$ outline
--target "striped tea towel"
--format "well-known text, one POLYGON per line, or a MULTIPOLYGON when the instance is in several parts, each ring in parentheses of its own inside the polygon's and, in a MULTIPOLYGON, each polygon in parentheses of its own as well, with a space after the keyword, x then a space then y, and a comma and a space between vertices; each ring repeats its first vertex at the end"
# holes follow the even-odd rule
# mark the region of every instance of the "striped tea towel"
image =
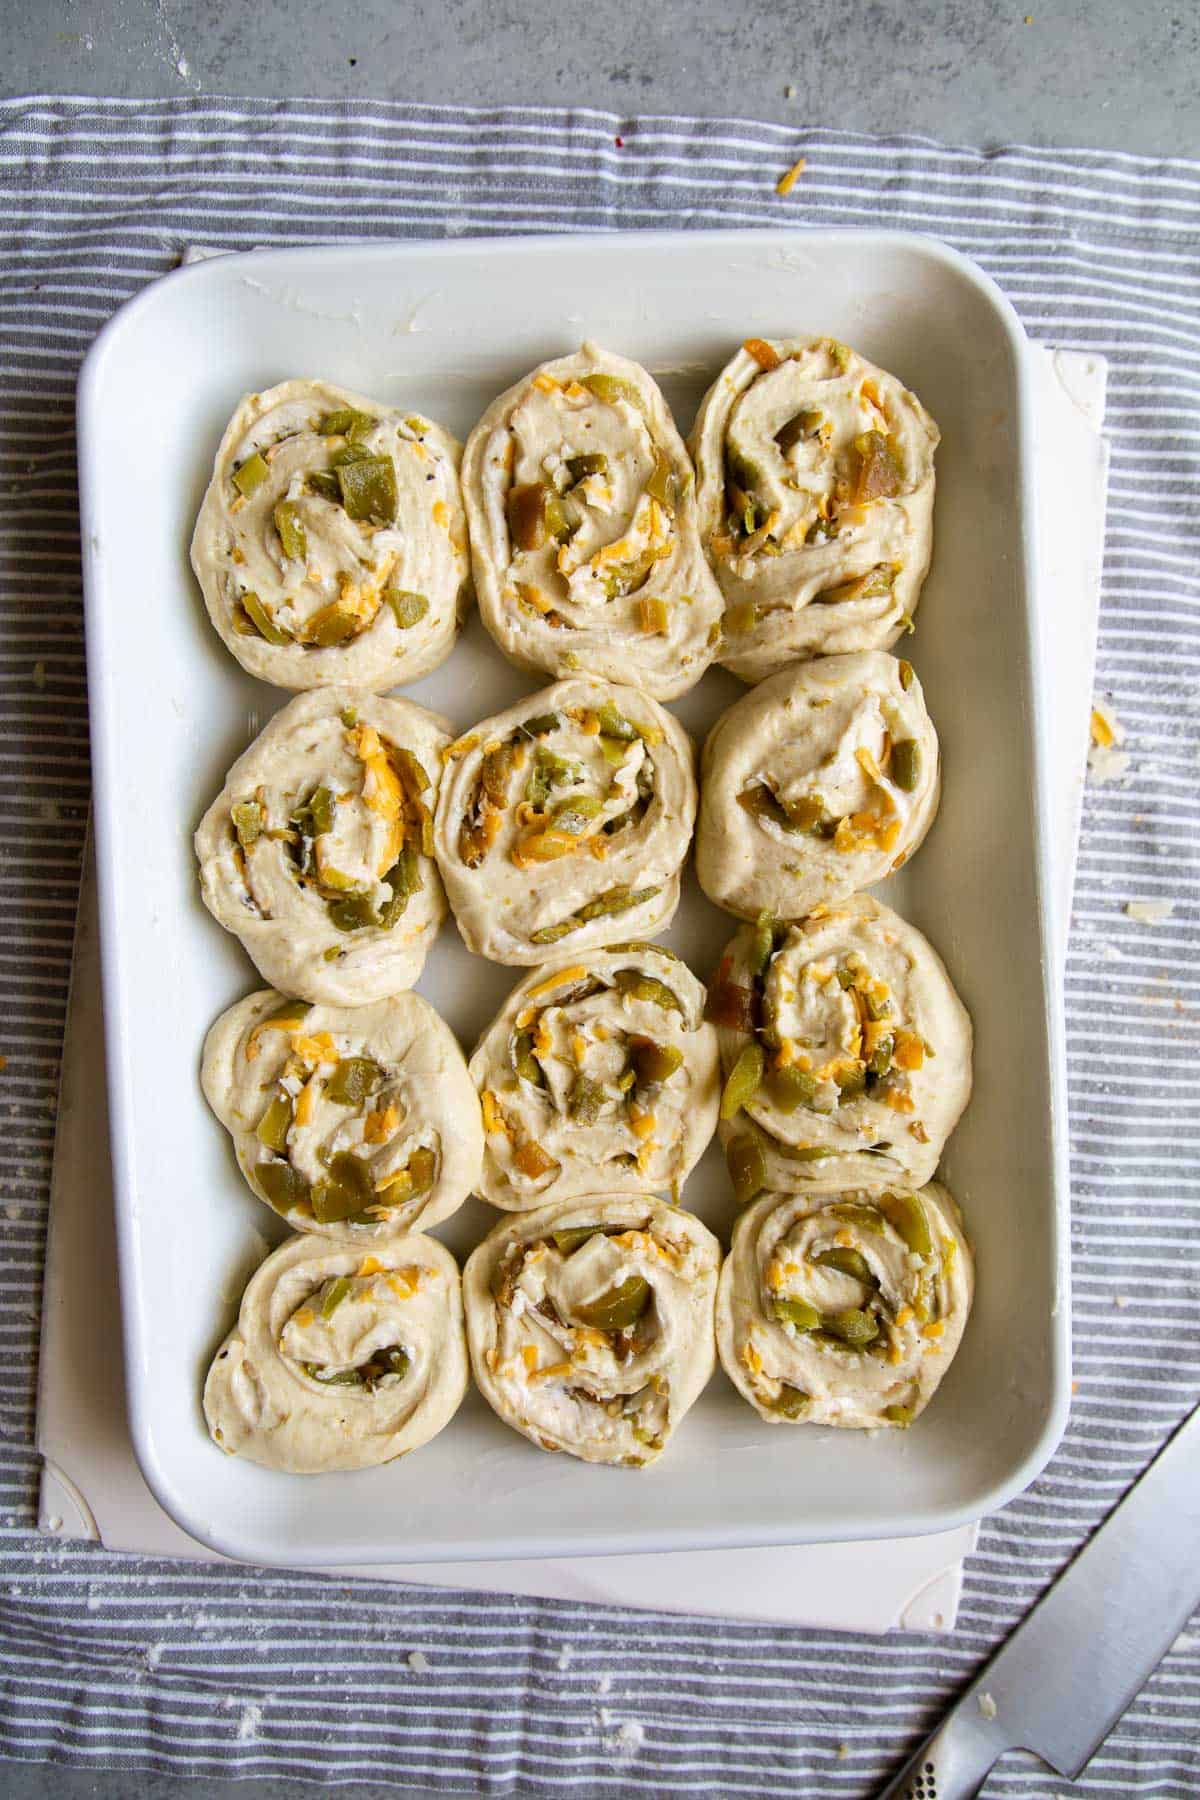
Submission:
MULTIPOLYGON (((7 1378, 0 1396, 0 1752, 101 1767, 379 1782, 402 1788, 492 1795, 870 1793, 1139 1472, 1200 1389, 1200 1223, 1197 833, 1200 828, 1200 163, 1012 148, 992 153, 732 121, 557 112, 191 99, 0 101, 0 611, 4 705, 0 957, 5 1238, 0 1295, 7 1378), (1087 799, 1067 983, 1073 1145, 1077 1394, 1066 1442, 1037 1486, 985 1527, 954 1640, 878 1642, 566 1605, 141 1561, 36 1538, 33 1410, 40 1262, 75 898, 88 780, 73 446, 73 383, 83 351, 110 313, 199 238, 216 246, 769 222, 896 226, 937 234, 978 260, 1008 291, 1033 335, 1108 358, 1112 466, 1098 680, 1125 739, 1098 752, 1087 799), (785 197, 775 183, 803 156, 806 169, 785 197)), ((1192 1796, 1200 1789, 1200 1626, 1179 1643, 1071 1794, 1192 1796)), ((1069 1788, 1013 1758, 990 1778, 988 1793, 1041 1799, 1069 1788)))

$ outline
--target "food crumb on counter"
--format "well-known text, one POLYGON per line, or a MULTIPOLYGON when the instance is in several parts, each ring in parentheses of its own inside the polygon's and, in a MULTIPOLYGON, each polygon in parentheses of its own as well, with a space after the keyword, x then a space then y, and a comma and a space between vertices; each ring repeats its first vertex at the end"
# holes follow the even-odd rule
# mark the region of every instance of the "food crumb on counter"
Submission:
POLYGON ((1130 900, 1125 904, 1124 912, 1132 920, 1140 924, 1152 925, 1164 922, 1172 917, 1174 910, 1174 902, 1166 900, 1130 900))
POLYGON ((641 1748, 645 1739, 645 1728, 640 1721, 629 1719, 616 1724, 608 1710, 601 1707, 599 1714, 599 1721, 604 1737, 605 1747, 612 1753, 620 1757, 633 1757, 641 1748))
POLYGON ((977 1698, 979 1710, 983 1717, 990 1720, 996 1718, 998 1709, 995 1701, 989 1692, 984 1691, 979 1694, 977 1698))
POLYGON ((411 1671, 418 1674, 427 1672, 430 1666, 429 1659, 419 1650, 414 1650, 408 1654, 407 1661, 408 1666, 411 1671))
POLYGON ((240 1742, 246 1742, 255 1738, 262 1721, 263 1709, 261 1704, 248 1702, 242 1708, 237 1730, 237 1737, 240 1742))

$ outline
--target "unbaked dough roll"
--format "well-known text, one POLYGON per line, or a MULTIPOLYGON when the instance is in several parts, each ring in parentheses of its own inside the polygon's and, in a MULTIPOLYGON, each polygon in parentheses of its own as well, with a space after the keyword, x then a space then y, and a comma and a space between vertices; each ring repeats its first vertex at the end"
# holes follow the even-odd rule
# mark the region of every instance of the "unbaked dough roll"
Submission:
POLYGON ((239 937, 265 980, 310 1001, 355 1005, 405 990, 416 981, 447 908, 434 860, 432 814, 449 734, 444 720, 410 701, 380 698, 359 689, 330 688, 294 699, 277 714, 233 766, 220 793, 195 833, 203 899, 220 924, 239 937))
POLYGON ((191 544, 192 563, 215 629, 244 668, 277 686, 303 690, 345 680, 376 691, 412 681, 441 663, 452 650, 469 598, 467 534, 458 477, 461 448, 439 425, 320 381, 291 380, 241 401, 222 439, 191 544))
POLYGON ((701 886, 716 904, 750 920, 764 910, 779 918, 802 918, 819 903, 837 901, 882 879, 912 856, 934 819, 940 791, 938 740, 912 666, 885 652, 861 652, 794 665, 764 682, 723 714, 708 736, 703 755, 696 869, 701 886))
POLYGON ((958 1350, 973 1298, 973 1262, 957 1206, 943 1187, 932 1184, 916 1191, 768 1195, 751 1206, 738 1220, 718 1290, 717 1337, 722 1365, 742 1394, 766 1421, 857 1428, 906 1427, 924 1410, 958 1350))
POLYGON ((833 339, 751 339, 732 358, 702 402, 692 434, 701 536, 727 601, 720 661, 740 678, 754 683, 797 658, 886 647, 910 626, 931 557, 936 425, 914 395, 893 377, 833 339))
POLYGON ((693 476, 688 454, 658 387, 644 367, 588 343, 579 352, 545 364, 494 401, 468 439, 462 463, 480 616, 503 652, 521 668, 559 675, 578 669, 616 680, 629 680, 663 700, 693 687, 715 655, 724 603, 700 547, 693 476))
POLYGON ((593 1194, 504 1220, 469 1257, 463 1278, 471 1361, 477 1385, 500 1418, 545 1450, 562 1450, 589 1462, 641 1466, 654 1460, 704 1387, 715 1365, 714 1306, 721 1251, 716 1238, 695 1216, 649 1198, 593 1194))
POLYGON ((418 1227, 424 1230, 455 1212, 478 1182, 484 1147, 479 1103, 457 1040, 429 1003, 409 992, 356 1009, 306 1005, 266 989, 233 1005, 210 1028, 204 1048, 201 1083, 211 1108, 233 1138, 238 1161, 251 1188, 295 1229, 371 1246, 418 1227))
POLYGON ((647 694, 588 677, 555 684, 482 723, 447 749, 435 826, 435 854, 462 935, 469 949, 508 965, 536 964, 557 944, 575 954, 616 939, 650 934, 667 926, 678 905, 681 869, 689 847, 696 807, 693 750, 683 727, 647 694))
POLYGON ((318 1244, 310 1237, 290 1237, 261 1264, 244 1291, 237 1323, 214 1358, 204 1388, 204 1410, 212 1437, 222 1450, 274 1469, 301 1474, 365 1468, 389 1462, 427 1443, 450 1421, 465 1395, 468 1378, 460 1274, 451 1254, 433 1238, 417 1235, 392 1240, 365 1257, 353 1249, 318 1244))
POLYGON ((745 1203, 762 1189, 786 1193, 802 1186, 833 1188, 924 1184, 933 1175, 945 1142, 966 1105, 971 1090, 971 1022, 938 955, 918 931, 881 903, 861 894, 788 927, 773 927, 770 920, 743 926, 726 951, 709 994, 708 1016, 717 1023, 726 1081, 721 1103, 721 1134, 737 1198, 745 1203))
POLYGON ((720 1085, 716 1030, 704 1021, 705 989, 672 951, 649 944, 629 944, 590 951, 582 962, 564 953, 521 980, 478 1046, 469 1068, 483 1099, 487 1136, 480 1194, 504 1210, 520 1211, 602 1188, 612 1191, 678 1190, 705 1149, 716 1127, 720 1085))

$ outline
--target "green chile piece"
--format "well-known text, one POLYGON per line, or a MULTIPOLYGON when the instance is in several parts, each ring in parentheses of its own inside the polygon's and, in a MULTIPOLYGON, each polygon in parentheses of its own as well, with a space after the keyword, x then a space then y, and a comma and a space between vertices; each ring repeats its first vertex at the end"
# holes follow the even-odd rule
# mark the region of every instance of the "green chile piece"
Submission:
POLYGON ((269 467, 261 452, 255 451, 241 463, 232 476, 233 483, 243 498, 249 498, 269 477, 269 467))
POLYGON ((753 1042, 743 1047, 726 1081, 720 1104, 720 1116, 722 1120, 732 1119, 755 1094, 762 1082, 765 1065, 765 1052, 760 1044, 753 1042))
POLYGON ((428 599, 419 593, 388 587, 384 596, 392 611, 398 628, 407 629, 412 627, 425 617, 429 609, 428 599))
POLYGON ((800 1105, 810 1105, 816 1095, 817 1083, 815 1077, 809 1072, 790 1066, 774 1069, 766 1079, 767 1093, 773 1105, 786 1114, 792 1114, 800 1105))
POLYGON ((602 735, 631 743, 640 736, 636 726, 623 715, 612 701, 605 701, 600 708, 597 715, 602 735))
POLYGON ((351 1152, 343 1151, 330 1158, 326 1179, 313 1186, 311 1196, 314 1217, 320 1224, 337 1223, 362 1213, 375 1199, 370 1169, 365 1161, 351 1152))
POLYGON ((341 408, 325 414, 318 423, 317 430, 320 436, 346 435, 352 442, 360 442, 371 430, 377 422, 373 416, 363 411, 350 408, 341 408))
POLYGON ((835 1076, 835 1081, 839 1091, 839 1104, 849 1103, 863 1094, 866 1086, 866 1067, 863 1066, 848 1070, 838 1070, 835 1076))
POLYGON ((276 646, 285 645, 293 641, 291 634, 275 622, 262 604, 257 594, 247 590, 240 595, 240 604, 257 632, 265 641, 276 646))
POLYGON ((677 475, 668 456, 656 447, 656 459, 654 468, 646 482, 646 492, 672 513, 677 509, 679 497, 679 484, 677 475))
POLYGON ((320 785, 313 793, 303 808, 299 809, 294 818, 304 834, 314 838, 332 831, 334 820, 334 799, 331 789, 320 785))
POLYGON ((290 1095, 279 1089, 273 1097, 258 1124, 256 1131, 257 1138, 266 1148, 281 1156, 286 1154, 288 1132, 293 1121, 293 1105, 290 1095))
POLYGON ((634 1326, 649 1307, 653 1297, 651 1288, 643 1276, 631 1275, 625 1281, 594 1300, 577 1306, 573 1309, 575 1319, 583 1325, 608 1332, 624 1330, 634 1326))
POLYGON ((645 409, 641 396, 636 388, 629 381, 605 372, 597 372, 581 377, 582 385, 586 387, 601 401, 613 405, 623 400, 643 414, 645 409))
POLYGON ((398 496, 394 466, 389 456, 366 456, 352 462, 341 464, 337 470, 343 506, 352 520, 384 526, 394 523, 398 505, 398 496))
POLYGON ((568 1113, 577 1124, 592 1125, 598 1117, 605 1097, 603 1086, 581 1073, 576 1077, 568 1101, 568 1113))
POLYGON ((879 1335, 879 1325, 873 1314, 863 1309, 849 1308, 824 1315, 821 1322, 824 1331, 848 1345, 856 1348, 871 1343, 879 1335))
POLYGON ((833 1204, 827 1209, 829 1216, 849 1224, 853 1224, 876 1235, 881 1235, 884 1228, 883 1218, 876 1205, 850 1201, 841 1201, 833 1204))
POLYGON ((564 1257, 568 1257, 597 1234, 598 1228, 594 1224, 553 1230, 552 1237, 555 1246, 564 1257))
POLYGON ((417 848, 413 843, 406 843, 402 848, 396 863, 385 878, 392 887, 392 898, 385 903, 377 919, 378 928, 390 930, 403 913, 413 893, 419 891, 423 884, 417 848))
POLYGON ((274 508, 274 521, 286 558, 303 561, 307 554, 307 536, 303 518, 296 502, 282 499, 274 508))
POLYGON ((365 1057, 355 1056, 341 1059, 325 1087, 325 1098, 337 1104, 358 1106, 365 1100, 382 1078, 383 1071, 375 1060, 365 1057))
POLYGON ((544 501, 544 517, 547 534, 562 543, 572 535, 572 527, 570 519, 557 493, 547 488, 544 501))
POLYGON ((378 1383, 389 1374, 404 1377, 410 1365, 410 1357, 400 1346, 391 1346, 373 1353, 366 1363, 355 1368, 325 1372, 321 1365, 308 1363, 302 1365, 307 1376, 324 1386, 353 1387, 372 1392, 378 1383))
POLYGON ((312 471, 306 477, 306 487, 308 492, 334 504, 341 505, 341 488, 334 470, 312 471))
POLYGON ((667 984, 636 969, 622 968, 613 973, 614 984, 620 992, 633 998, 656 1005, 664 1010, 675 1009, 684 1017, 684 1007, 678 996, 667 984))
POLYGON ((264 826, 263 809, 258 801, 245 801, 236 803, 231 808, 231 819, 240 845, 243 850, 248 850, 263 836, 264 826))
POLYGON ((818 1266, 830 1268, 847 1275, 865 1284, 875 1285, 875 1278, 868 1263, 861 1253, 853 1248, 834 1246, 821 1251, 811 1257, 811 1262, 818 1266))
POLYGON ((517 550, 525 552, 535 551, 544 544, 547 532, 546 507, 547 490, 541 481, 514 485, 508 492, 506 506, 510 537, 517 550))
POLYGON ((895 785, 903 791, 910 792, 916 789, 920 777, 921 763, 920 747, 916 739, 901 739, 893 743, 891 752, 890 769, 891 778, 895 785))
POLYGON ((890 1404, 882 1409, 882 1418, 892 1424, 903 1427, 909 1425, 916 1416, 915 1406, 910 1404, 890 1404))
POLYGON ((333 1315, 337 1308, 350 1294, 354 1285, 351 1277, 336 1277, 325 1283, 321 1291, 320 1318, 327 1322, 333 1315))
POLYGON ((621 886, 608 890, 576 911, 565 920, 531 933, 531 941, 540 945, 555 943, 575 930, 581 925, 602 917, 615 916, 641 905, 653 898, 662 890, 657 886, 636 890, 621 886))
POLYGON ((880 1208, 903 1240, 909 1250, 921 1256, 929 1256, 932 1252, 933 1244, 927 1216, 920 1200, 913 1194, 891 1194, 881 1197, 880 1208))
POLYGON ((645 1085, 665 1083, 677 1071, 684 1061, 684 1052, 675 1045, 660 1045, 644 1039, 634 1045, 632 1051, 632 1060, 638 1081, 645 1085))
POLYGON ((763 910, 754 923, 747 960, 747 971, 753 981, 764 976, 770 964, 774 948, 774 935, 776 922, 772 915, 763 910))
POLYGON ((377 925, 377 918, 370 894, 351 894, 327 902, 327 911, 330 921, 339 931, 350 932, 377 925))
POLYGON ((526 1030, 518 1033, 515 1040, 513 1052, 513 1064, 516 1074, 539 1088, 546 1088, 546 1078, 533 1049, 533 1037, 530 1031, 526 1030))
POLYGON ((576 837, 585 833, 588 827, 603 811, 603 802, 596 796, 580 795, 562 800, 555 807, 553 818, 554 829, 576 837))
POLYGON ((560 714, 554 712, 536 715, 522 722, 519 730, 528 736, 536 737, 548 734, 557 730, 561 724, 560 714))
POLYGON ((283 1214, 310 1200, 310 1188, 307 1179, 287 1161, 270 1161, 257 1164, 253 1169, 254 1178, 264 1197, 274 1210, 283 1214))
POLYGON ((430 777, 424 766, 411 750, 403 746, 391 745, 389 749, 390 757, 400 776, 403 784, 412 796, 418 796, 428 791, 432 785, 430 777))
POLYGON ((339 1370, 328 1373, 323 1370, 322 1366, 314 1363, 305 1363, 301 1366, 309 1377, 323 1386, 352 1387, 365 1387, 367 1384, 358 1369, 339 1370))
POLYGON ((415 1149, 409 1159, 408 1170, 412 1183, 409 1197, 428 1191, 433 1186, 437 1170, 437 1155, 433 1149, 426 1147, 415 1149))
POLYGON ((577 483, 589 476, 597 474, 608 474, 608 458, 604 452, 580 454, 567 459, 566 467, 573 483, 577 483))
POLYGON ((725 1151, 727 1167, 732 1183, 736 1202, 740 1205, 749 1204, 766 1185, 767 1173, 765 1156, 761 1146, 754 1136, 744 1135, 731 1140, 725 1151))
POLYGON ((822 1323, 821 1316, 817 1309, 804 1300, 795 1298, 775 1297, 772 1302, 772 1310, 776 1320, 783 1323, 789 1323, 806 1332, 818 1329, 822 1323))
POLYGON ((784 1382, 777 1397, 767 1403, 769 1410, 789 1419, 797 1419, 803 1417, 807 1412, 811 1403, 811 1397, 803 1391, 784 1382))
POLYGON ((890 498, 899 493, 903 485, 904 475, 898 446, 893 439, 878 431, 868 431, 855 438, 850 452, 849 463, 851 489, 850 498, 853 505, 868 504, 882 498, 890 498))
POLYGON ((343 642, 358 632, 363 622, 353 610, 336 603, 329 611, 309 628, 310 641, 317 647, 328 648, 343 642))
POLYGON ((811 409, 802 409, 784 424, 775 435, 775 440, 781 452, 785 455, 799 442, 813 434, 820 426, 823 416, 820 411, 811 409))

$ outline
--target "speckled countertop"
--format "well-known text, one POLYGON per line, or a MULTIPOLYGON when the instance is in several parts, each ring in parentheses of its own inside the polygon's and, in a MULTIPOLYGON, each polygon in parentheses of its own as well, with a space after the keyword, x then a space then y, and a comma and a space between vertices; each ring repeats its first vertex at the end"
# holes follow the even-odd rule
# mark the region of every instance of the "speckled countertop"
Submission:
POLYGON ((1200 110, 1194 101, 1200 52, 1200 11, 1183 0, 1145 0, 1134 15, 1115 0, 857 0, 829 8, 788 0, 748 11, 706 0, 680 0, 646 9, 618 0, 588 0, 586 33, 575 9, 539 0, 356 0, 352 7, 307 0, 256 0, 254 5, 219 6, 179 0, 0 0, 4 53, 0 91, 153 96, 187 93, 404 99, 419 102, 587 104, 622 112, 716 113, 880 133, 915 132, 978 146, 1014 142, 1188 155, 1200 152, 1200 110))

